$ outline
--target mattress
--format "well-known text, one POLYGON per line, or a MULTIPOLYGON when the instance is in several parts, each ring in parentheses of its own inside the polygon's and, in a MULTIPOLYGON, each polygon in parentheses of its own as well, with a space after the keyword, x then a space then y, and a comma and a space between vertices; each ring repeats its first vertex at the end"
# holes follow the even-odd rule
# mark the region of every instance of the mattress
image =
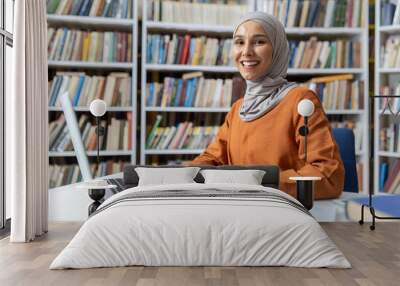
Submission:
POLYGON ((151 266, 276 266, 311 267, 350 268, 350 264, 343 254, 330 239, 312 215, 294 198, 276 189, 255 185, 227 184, 194 184, 185 184, 144 186, 127 189, 107 199, 99 208, 82 226, 75 236, 50 265, 50 269, 112 267, 138 265, 151 266))

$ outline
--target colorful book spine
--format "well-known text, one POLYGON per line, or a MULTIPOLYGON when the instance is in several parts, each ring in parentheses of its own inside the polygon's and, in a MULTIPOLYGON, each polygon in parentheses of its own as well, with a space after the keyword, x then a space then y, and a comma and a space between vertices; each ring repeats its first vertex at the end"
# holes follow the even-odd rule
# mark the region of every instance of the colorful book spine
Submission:
POLYGON ((88 32, 81 30, 77 30, 65 28, 59 28, 55 30, 54 28, 48 28, 48 35, 52 36, 48 40, 48 59, 56 61, 82 61, 105 62, 127 62, 131 57, 127 54, 131 51, 131 47, 128 47, 128 43, 132 44, 132 36, 130 33, 120 32, 106 32, 94 31, 88 32))
POLYGON ((262 11, 275 16, 287 27, 361 27, 362 25, 361 21, 364 19, 363 10, 363 6, 367 2, 363 0, 287 0, 256 0, 257 11, 262 11))
POLYGON ((148 10, 147 17, 148 19, 154 21, 199 24, 233 26, 240 18, 240 16, 247 12, 249 8, 246 1, 195 1, 191 2, 187 1, 148 0, 147 1, 148 10))
POLYGON ((330 76, 313 78, 305 84, 316 93, 319 97, 325 110, 362 110, 364 107, 364 84, 362 80, 352 80, 354 75, 341 75, 337 76, 330 76))
POLYGON ((217 134, 220 126, 194 126, 194 123, 186 121, 179 123, 175 126, 159 127, 160 121, 157 119, 147 139, 146 148, 149 149, 159 149, 163 150, 170 149, 204 149, 210 144, 217 134))
POLYGON ((304 69, 309 68, 357 68, 361 67, 360 53, 361 45, 360 41, 345 39, 337 39, 334 41, 320 41, 314 36, 307 41, 289 41, 290 50, 289 59, 289 68, 300 68, 304 69))
POLYGON ((66 15, 74 15, 96 17, 132 18, 132 8, 131 4, 132 0, 47 0, 47 14, 66 15))
POLYGON ((146 105, 153 107, 223 107, 227 108, 231 106, 233 102, 232 101, 233 83, 232 79, 212 79, 204 78, 201 73, 192 78, 185 78, 185 74, 180 78, 165 77, 163 83, 153 82, 146 84, 146 105))
POLYGON ((106 101, 107 106, 130 106, 131 102, 131 78, 128 73, 118 72, 110 73, 107 77, 101 76, 89 76, 83 73, 67 72, 58 72, 49 84, 50 88, 49 97, 49 106, 60 106, 58 99, 63 92, 68 91, 74 106, 88 106, 92 100, 98 98, 106 101))
POLYGON ((147 38, 146 49, 146 62, 150 64, 171 64, 194 65, 218 65, 233 66, 233 61, 230 56, 232 49, 232 38, 223 38, 219 39, 215 38, 207 38, 203 36, 193 37, 195 36, 187 35, 183 36, 175 34, 171 36, 167 35, 153 34, 147 38))

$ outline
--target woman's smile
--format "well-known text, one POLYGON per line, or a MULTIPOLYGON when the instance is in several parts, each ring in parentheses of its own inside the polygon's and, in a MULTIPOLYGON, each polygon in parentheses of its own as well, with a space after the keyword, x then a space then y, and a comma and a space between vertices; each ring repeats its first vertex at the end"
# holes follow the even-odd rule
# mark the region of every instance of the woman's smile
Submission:
POLYGON ((253 68, 259 64, 259 61, 245 60, 240 62, 242 63, 241 64, 245 67, 249 68, 253 68))

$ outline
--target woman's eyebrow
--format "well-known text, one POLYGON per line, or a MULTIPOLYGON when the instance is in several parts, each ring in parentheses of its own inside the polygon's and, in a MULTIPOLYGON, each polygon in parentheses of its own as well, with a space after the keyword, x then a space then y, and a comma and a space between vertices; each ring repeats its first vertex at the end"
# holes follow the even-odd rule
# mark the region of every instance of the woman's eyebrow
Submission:
MULTIPOLYGON (((257 37, 262 37, 267 38, 269 37, 265 34, 254 34, 256 35, 251 35, 252 38, 257 37)), ((243 38, 246 36, 242 35, 235 35, 234 38, 243 38)))
POLYGON ((267 38, 269 37, 265 34, 256 34, 252 36, 255 37, 263 37, 267 38))

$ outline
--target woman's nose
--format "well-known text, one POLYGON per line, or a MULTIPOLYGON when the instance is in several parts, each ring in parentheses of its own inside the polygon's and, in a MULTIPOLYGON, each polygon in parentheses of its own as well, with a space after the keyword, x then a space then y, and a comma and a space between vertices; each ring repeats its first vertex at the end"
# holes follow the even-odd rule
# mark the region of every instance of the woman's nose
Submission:
POLYGON ((252 47, 251 43, 248 43, 244 44, 242 52, 242 55, 246 56, 251 55, 252 55, 254 51, 253 49, 253 45, 252 47))

